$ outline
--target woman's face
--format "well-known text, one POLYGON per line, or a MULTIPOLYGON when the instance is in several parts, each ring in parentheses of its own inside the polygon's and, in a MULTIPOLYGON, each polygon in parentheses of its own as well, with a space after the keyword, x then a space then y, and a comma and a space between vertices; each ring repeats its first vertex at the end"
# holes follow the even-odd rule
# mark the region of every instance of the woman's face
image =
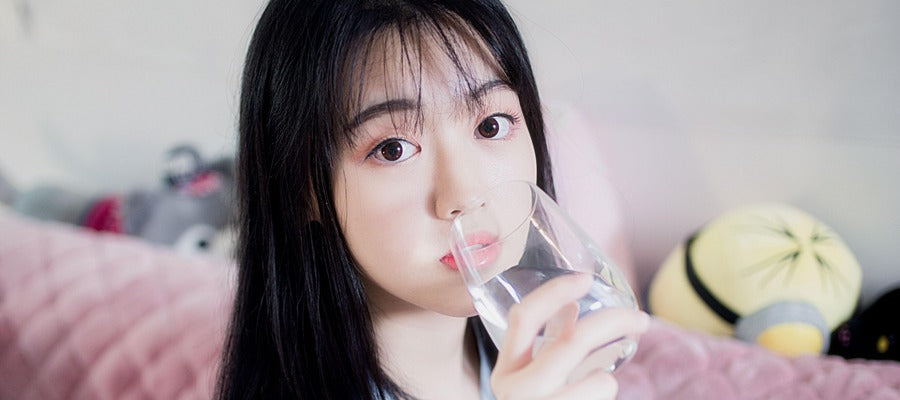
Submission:
POLYGON ((472 91, 442 48, 425 40, 423 55, 405 54, 395 37, 388 36, 373 47, 365 67, 361 106, 350 118, 360 122, 354 127, 355 142, 343 148, 335 174, 335 201, 341 226, 353 256, 362 270, 370 298, 376 310, 415 307, 455 316, 473 316, 474 310, 460 275, 449 256, 449 229, 453 217, 472 203, 477 195, 502 182, 512 180, 536 181, 535 153, 516 93, 509 88, 482 49, 461 51, 459 55, 474 86, 472 91))

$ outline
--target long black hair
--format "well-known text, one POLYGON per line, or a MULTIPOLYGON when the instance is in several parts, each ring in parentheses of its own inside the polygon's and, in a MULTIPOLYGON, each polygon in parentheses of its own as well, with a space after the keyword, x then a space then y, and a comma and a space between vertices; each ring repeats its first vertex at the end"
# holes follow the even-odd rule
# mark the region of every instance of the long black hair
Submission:
MULTIPOLYGON (((367 298, 361 276, 342 234, 333 200, 333 173, 347 129, 349 112, 361 83, 347 77, 356 77, 375 36, 391 31, 415 40, 417 35, 431 34, 445 39, 441 42, 451 56, 460 50, 445 32, 483 43, 510 87, 516 92, 534 146, 538 167, 537 184, 552 195, 553 187, 539 96, 526 50, 513 20, 498 0, 311 0, 271 0, 261 15, 250 44, 243 74, 239 121, 238 188, 239 207, 238 246, 239 269, 236 296, 217 389, 217 398, 379 399, 386 396, 407 397, 380 365, 367 298)), ((469 319, 470 329, 484 329, 475 317, 469 319)))

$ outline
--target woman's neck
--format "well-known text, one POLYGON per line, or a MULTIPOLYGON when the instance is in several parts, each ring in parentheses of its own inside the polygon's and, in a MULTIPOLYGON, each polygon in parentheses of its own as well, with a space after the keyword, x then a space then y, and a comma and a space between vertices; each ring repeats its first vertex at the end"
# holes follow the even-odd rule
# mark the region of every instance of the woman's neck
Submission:
POLYGON ((479 358, 474 338, 466 334, 466 319, 448 316, 422 309, 401 301, 380 301, 373 315, 373 321, 382 364, 396 382, 414 397, 437 399, 479 398, 479 358))

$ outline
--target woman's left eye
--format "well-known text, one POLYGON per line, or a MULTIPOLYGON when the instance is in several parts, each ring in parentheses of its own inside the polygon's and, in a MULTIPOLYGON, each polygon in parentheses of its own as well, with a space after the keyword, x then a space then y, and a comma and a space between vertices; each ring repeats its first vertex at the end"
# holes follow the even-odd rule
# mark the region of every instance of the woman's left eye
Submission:
POLYGON ((510 132, 511 125, 514 121, 513 117, 501 114, 497 114, 486 118, 480 122, 476 129, 477 135, 489 139, 501 139, 506 137, 510 132))

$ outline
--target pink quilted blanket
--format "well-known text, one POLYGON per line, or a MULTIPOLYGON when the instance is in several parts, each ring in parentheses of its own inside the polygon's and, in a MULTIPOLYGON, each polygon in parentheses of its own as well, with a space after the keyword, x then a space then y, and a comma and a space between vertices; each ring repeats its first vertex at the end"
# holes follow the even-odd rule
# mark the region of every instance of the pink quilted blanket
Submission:
MULTIPOLYGON (((205 399, 211 396, 230 301, 231 264, 203 258, 187 257, 122 236, 95 233, 61 225, 30 221, 0 209, 0 399, 205 399)), ((655 322, 642 340, 634 360, 619 372, 621 399, 900 399, 900 363, 844 360, 828 357, 783 358, 760 348, 729 339, 688 332, 661 322, 655 322)))
POLYGON ((227 278, 229 265, 200 258, 187 258, 137 241, 129 237, 78 230, 68 226, 35 222, 14 216, 0 207, 0 399, 210 399, 230 301, 227 278))
POLYGON ((641 340, 638 351, 631 363, 624 366, 618 374, 620 386, 620 399, 784 399, 796 400, 819 399, 900 399, 900 362, 848 361, 838 357, 809 356, 791 359, 774 354, 762 348, 729 338, 719 338, 700 333, 690 332, 670 324, 656 320, 641 340))

